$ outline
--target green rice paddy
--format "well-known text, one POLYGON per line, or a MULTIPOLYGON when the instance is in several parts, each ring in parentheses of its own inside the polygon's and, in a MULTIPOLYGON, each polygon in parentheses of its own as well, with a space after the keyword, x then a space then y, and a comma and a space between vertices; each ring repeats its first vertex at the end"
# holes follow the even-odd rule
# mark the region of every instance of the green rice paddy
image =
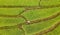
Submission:
MULTIPOLYGON (((25 20, 25 19, 21 17, 15 17, 17 18, 13 17, 0 17, 0 27, 9 26, 14 26, 18 24, 24 23, 23 26, 24 31, 21 29, 16 28, 18 27, 13 27, 10 29, 4 29, 0 30, 0 35, 33 35, 42 31, 45 30, 49 29, 50 27, 60 21, 60 15, 58 16, 57 17, 50 20, 40 22, 36 23, 35 23, 28 25, 25 23, 24 24, 25 20)), ((39 0, 0 0, 0 6, 34 6, 39 6, 39 1, 40 1, 41 6, 46 6, 59 5, 60 4, 60 0, 40 0, 42 1, 39 0)), ((21 14, 22 15, 30 21, 38 19, 41 19, 46 18, 55 14, 59 12, 60 12, 60 7, 55 7, 53 8, 46 8, 38 9, 34 9, 28 10, 21 14)), ((25 7, 13 8, 3 8, 1 7, 0 10, 0 15, 17 15, 22 12, 27 8, 29 7, 23 8, 25 7)), ((60 35, 60 25, 53 30, 47 33, 43 34, 44 35, 60 35)), ((32 8, 33 8, 34 7, 32 7, 32 8)))

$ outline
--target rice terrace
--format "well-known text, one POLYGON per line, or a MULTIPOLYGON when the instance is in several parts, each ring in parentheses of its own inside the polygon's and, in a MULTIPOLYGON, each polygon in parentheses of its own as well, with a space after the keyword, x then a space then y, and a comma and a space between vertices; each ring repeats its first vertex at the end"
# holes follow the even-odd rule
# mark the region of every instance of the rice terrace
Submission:
POLYGON ((0 35, 60 35, 60 0, 0 0, 0 35))

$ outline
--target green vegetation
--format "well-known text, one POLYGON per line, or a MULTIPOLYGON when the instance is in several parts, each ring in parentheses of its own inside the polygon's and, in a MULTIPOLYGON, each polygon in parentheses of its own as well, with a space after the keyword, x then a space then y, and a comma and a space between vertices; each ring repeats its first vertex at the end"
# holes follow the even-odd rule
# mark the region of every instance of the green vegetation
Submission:
POLYGON ((38 0, 0 0, 0 35, 60 35, 60 0, 40 0, 42 1, 38 0), (14 6, 15 6, 15 7, 14 8, 14 6), (34 6, 35 6, 35 7, 34 8, 34 6), (47 8, 47 6, 48 6, 48 7, 47 8), (30 21, 30 22, 29 23, 29 21, 30 21), (55 28, 55 26, 56 26, 56 27, 55 28))

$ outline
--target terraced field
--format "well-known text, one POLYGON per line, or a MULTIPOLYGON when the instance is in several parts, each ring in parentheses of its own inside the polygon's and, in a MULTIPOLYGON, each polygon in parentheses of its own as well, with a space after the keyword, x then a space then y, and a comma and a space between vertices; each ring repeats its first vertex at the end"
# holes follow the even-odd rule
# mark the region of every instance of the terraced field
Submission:
POLYGON ((60 35, 60 0, 0 0, 0 35, 60 35))

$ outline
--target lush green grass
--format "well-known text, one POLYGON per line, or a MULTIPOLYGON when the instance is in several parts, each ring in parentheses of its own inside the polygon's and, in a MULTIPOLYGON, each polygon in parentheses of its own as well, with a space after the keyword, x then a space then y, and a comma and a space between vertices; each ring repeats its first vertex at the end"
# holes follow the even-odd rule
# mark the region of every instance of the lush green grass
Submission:
POLYGON ((49 6, 50 5, 56 5, 60 4, 60 0, 42 0, 41 3, 41 5, 49 6))
MULTIPOLYGON (((24 22, 24 19, 20 17, 21 18, 9 18, 11 17, 8 18, 4 17, 0 17, 0 26, 4 26, 8 25, 6 26, 11 25, 15 25, 19 23, 24 22)), ((23 8, 0 8, 0 15, 17 15, 25 9, 23 8)))
POLYGON ((11 5, 22 6, 37 6, 39 1, 40 0, 0 0, 0 5, 11 5))
POLYGON ((25 9, 23 8, 0 8, 0 14, 3 15, 1 14, 10 15, 17 15, 25 9))
MULTIPOLYGON (((29 35, 29 34, 31 35, 35 33, 44 30, 44 29, 48 29, 50 26, 54 25, 56 22, 60 21, 60 16, 54 19, 48 21, 45 21, 45 22, 40 22, 40 23, 32 24, 32 25, 24 25, 24 28, 26 30, 27 33, 27 35, 29 35)), ((50 15, 52 15, 51 13, 50 15)), ((50 34, 52 34, 51 32, 50 34)), ((48 13, 49 14, 49 13, 48 13)), ((48 15, 49 16, 49 15, 48 15)), ((35 17, 34 18, 35 18, 35 17)), ((42 17, 43 18, 43 17, 42 17)), ((38 18, 37 19, 38 19, 38 18)), ((54 33, 53 34, 54 34, 54 33)))
POLYGON ((53 8, 41 9, 29 10, 28 11, 23 13, 22 15, 23 15, 30 20, 32 20, 44 18, 48 17, 54 14, 55 13, 60 11, 60 6, 59 8, 55 7, 57 8, 53 8))
MULTIPOLYGON (((41 9, 29 10, 23 13, 22 15, 24 16, 29 20, 33 20, 37 19, 46 18, 58 12, 60 12, 60 7, 55 7, 57 8, 53 8, 41 9)), ((51 20, 46 21, 37 23, 36 24, 28 25, 23 25, 23 29, 25 30, 26 35, 32 35, 36 33, 37 32, 39 32, 45 29, 47 29, 53 25, 57 22, 60 21, 60 16, 58 16, 58 17, 51 20)), ((9 5, 22 6, 38 6, 39 0, 0 0, 0 5, 9 5)), ((24 19, 20 17, 21 18, 12 18, 0 17, 0 27, 7 26, 13 26, 17 24, 25 22, 24 21, 24 19)), ((0 14, 3 15, 1 14, 8 15, 17 15, 25 9, 23 8, 0 8, 0 14)), ((6 30, 0 30, 0 35, 24 35, 24 31, 20 29, 19 30, 16 26, 16 28, 14 28, 6 30)), ((45 5, 48 6, 52 5, 56 5, 60 4, 60 0, 42 0, 41 3, 41 5, 45 5)), ((46 34, 43 35, 60 35, 60 27, 59 25, 56 29, 46 34)))
POLYGON ((4 30, 0 30, 0 35, 23 35, 24 33, 25 32, 21 30, 16 28, 11 28, 13 29, 4 30))

